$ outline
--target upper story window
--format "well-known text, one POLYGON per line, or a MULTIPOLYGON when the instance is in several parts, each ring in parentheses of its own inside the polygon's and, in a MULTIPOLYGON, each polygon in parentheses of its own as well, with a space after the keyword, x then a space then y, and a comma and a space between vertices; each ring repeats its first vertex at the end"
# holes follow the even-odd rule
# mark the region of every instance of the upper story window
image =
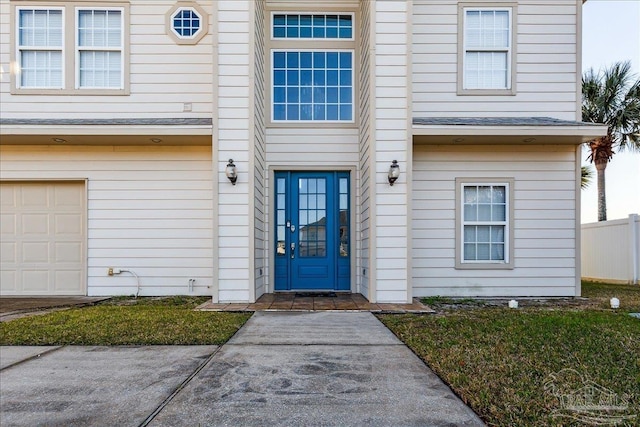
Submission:
POLYGON ((354 119, 354 18, 354 14, 338 14, 334 15, 322 14, 272 13, 271 30, 271 54, 269 59, 271 67, 271 122, 306 123, 304 122, 353 123, 354 119))
POLYGON ((458 187, 458 203, 459 233, 457 261, 457 268, 472 267, 491 267, 500 266, 508 268, 512 266, 510 253, 512 232, 510 222, 512 180, 483 182, 479 181, 474 182, 458 179, 456 183, 458 187))
POLYGON ((20 67, 19 86, 27 88, 47 88, 60 89, 64 88, 63 69, 64 38, 63 29, 63 9, 40 9, 30 8, 19 10, 17 22, 17 39, 18 63, 20 67))
POLYGON ((179 37, 192 37, 201 29, 201 17, 192 9, 181 9, 174 14, 172 22, 172 28, 179 37))
POLYGON ((166 15, 166 32, 177 44, 186 45, 191 45, 196 44, 207 34, 208 28, 208 14, 196 2, 190 2, 180 1, 173 6, 166 15))
POLYGON ((86 9, 78 9, 77 23, 77 88, 110 88, 121 89, 123 85, 123 36, 122 32, 123 22, 122 11, 117 9, 102 10, 86 9))
POLYGON ((273 29, 272 36, 275 40, 279 38, 296 39, 353 39, 353 15, 349 14, 338 15, 306 14, 275 14, 273 17, 273 29))
POLYGON ((458 92, 484 94, 488 92, 508 94, 514 93, 513 64, 514 56, 513 13, 513 7, 463 7, 461 8, 462 30, 462 49, 460 61, 462 65, 459 69, 462 75, 461 87, 458 92))
POLYGON ((125 53, 125 7, 75 7, 69 6, 51 7, 39 6, 29 7, 15 6, 15 48, 13 52, 14 60, 17 65, 16 72, 12 74, 12 89, 16 93, 56 93, 125 94, 128 79, 125 73, 126 58, 125 53))

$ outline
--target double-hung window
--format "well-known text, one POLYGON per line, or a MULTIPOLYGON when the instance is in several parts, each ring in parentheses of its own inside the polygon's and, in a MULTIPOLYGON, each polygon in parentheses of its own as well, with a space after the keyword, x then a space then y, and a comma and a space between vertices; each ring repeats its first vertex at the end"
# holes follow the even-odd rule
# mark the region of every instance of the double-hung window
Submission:
POLYGON ((46 6, 15 6, 15 51, 16 73, 12 74, 13 86, 18 92, 23 91, 49 93, 62 93, 121 94, 125 92, 128 79, 125 72, 126 58, 125 50, 126 28, 125 19, 126 5, 115 7, 113 2, 108 7, 68 5, 51 7, 46 6))
POLYGON ((123 15, 120 9, 77 9, 77 29, 76 84, 78 88, 104 88, 119 89, 123 87, 123 15))
POLYGON ((508 94, 514 93, 514 80, 512 76, 514 65, 513 11, 515 7, 467 7, 461 6, 462 31, 461 54, 459 70, 462 77, 460 83, 459 91, 463 93, 470 93, 482 91, 490 91, 508 94))
POLYGON ((511 195, 513 180, 498 180, 476 181, 457 179, 456 183, 457 187, 457 203, 458 231, 456 264, 458 268, 512 268, 511 243, 511 195))
POLYGON ((319 122, 354 123, 354 53, 355 49, 354 32, 354 14, 348 13, 339 14, 297 13, 274 12, 271 16, 271 115, 272 122, 293 122, 298 123, 319 122))
POLYGON ((19 10, 17 22, 17 59, 20 69, 18 87, 44 89, 62 89, 64 85, 64 31, 63 27, 64 15, 64 10, 60 8, 43 9, 39 8, 25 8, 19 10))

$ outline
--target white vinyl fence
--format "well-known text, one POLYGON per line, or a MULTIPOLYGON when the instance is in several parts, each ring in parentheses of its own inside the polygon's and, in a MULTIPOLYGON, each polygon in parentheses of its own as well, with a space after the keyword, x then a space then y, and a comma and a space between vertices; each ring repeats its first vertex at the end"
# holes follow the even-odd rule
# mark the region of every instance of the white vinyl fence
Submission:
POLYGON ((626 219, 616 220, 585 224, 581 226, 582 233, 581 238, 581 273, 582 279, 615 283, 623 283, 640 284, 640 215, 632 214, 626 219))

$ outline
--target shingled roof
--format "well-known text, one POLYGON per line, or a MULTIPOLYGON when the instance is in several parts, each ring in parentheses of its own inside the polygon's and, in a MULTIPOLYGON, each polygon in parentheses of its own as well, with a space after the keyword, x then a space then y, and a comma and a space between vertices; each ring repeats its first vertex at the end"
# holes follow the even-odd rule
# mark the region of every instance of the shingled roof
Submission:
POLYGON ((413 125, 443 126, 508 126, 512 127, 517 126, 590 126, 599 126, 598 124, 585 122, 563 120, 547 117, 482 117, 472 118, 450 117, 428 117, 424 118, 413 118, 413 125))

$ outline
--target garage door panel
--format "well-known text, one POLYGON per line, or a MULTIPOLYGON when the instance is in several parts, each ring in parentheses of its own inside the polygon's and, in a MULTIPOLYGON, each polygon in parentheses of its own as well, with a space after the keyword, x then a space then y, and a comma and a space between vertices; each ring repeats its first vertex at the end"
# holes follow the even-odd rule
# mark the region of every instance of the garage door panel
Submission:
POLYGON ((36 294, 49 294, 50 271, 42 269, 22 269, 22 289, 25 293, 36 294))
POLYGON ((16 215, 12 213, 10 214, 5 214, 3 213, 0 217, 0 234, 4 236, 5 235, 14 235, 17 233, 17 229, 16 225, 17 223, 16 219, 16 215))
POLYGON ((69 235, 80 236, 82 233, 82 216, 78 214, 56 214, 54 219, 55 235, 69 235))
POLYGON ((76 270, 59 270, 55 272, 54 277, 53 291, 57 294, 68 294, 72 293, 76 291, 76 283, 81 282, 82 278, 80 272, 76 270))
POLYGON ((62 263, 78 263, 82 262, 82 245, 77 242, 57 242, 54 245, 55 253, 54 257, 57 264, 62 263))
POLYGON ((22 263, 38 263, 45 264, 49 263, 50 259, 49 242, 47 241, 42 242, 32 241, 23 242, 22 247, 22 255, 21 259, 22 263))
POLYGON ((48 186, 37 184, 27 184, 22 187, 21 196, 21 205, 25 210, 34 209, 46 209, 49 205, 48 194, 49 190, 48 186))
POLYGON ((0 244, 0 261, 4 264, 15 264, 17 259, 17 246, 18 246, 16 242, 8 241, 3 240, 0 244))
POLYGON ((84 195, 75 188, 68 186, 59 186, 54 188, 53 195, 53 204, 57 211, 68 211, 77 212, 78 210, 83 204, 84 195))
POLYGON ((49 235, 49 214, 43 213, 39 214, 31 213, 22 214, 21 228, 23 236, 44 235, 49 235))
POLYGON ((17 290, 17 274, 15 270, 5 270, 3 269, 0 273, 0 281, 1 285, 2 293, 15 293, 17 290))
POLYGON ((0 206, 5 207, 16 207, 16 188, 8 186, 0 186, 0 206))
POLYGON ((86 295, 85 284, 85 252, 86 194, 84 183, 72 182, 23 182, 0 183, 2 202, 2 222, 1 227, 2 235, 0 276, 2 280, 0 291, 1 295, 86 295))

